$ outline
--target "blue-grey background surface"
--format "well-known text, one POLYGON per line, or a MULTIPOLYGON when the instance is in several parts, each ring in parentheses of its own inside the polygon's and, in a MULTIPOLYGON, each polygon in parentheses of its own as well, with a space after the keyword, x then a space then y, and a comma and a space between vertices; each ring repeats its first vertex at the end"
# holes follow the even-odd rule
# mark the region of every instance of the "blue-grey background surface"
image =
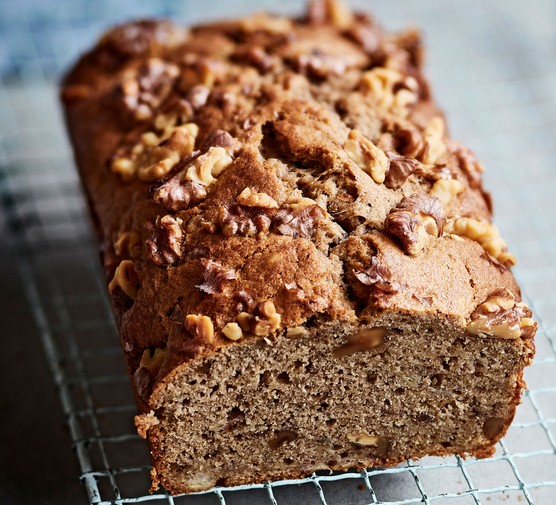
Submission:
MULTIPOLYGON (((133 404, 99 274, 96 251, 62 123, 57 98, 57 83, 65 69, 111 25, 135 17, 167 16, 185 23, 236 16, 263 9, 284 13, 302 13, 304 1, 264 1, 0 0, 0 299, 2 364, 0 368, 0 504, 72 504, 144 501, 148 485, 148 459, 144 443, 132 431, 133 404), (77 482, 81 475, 87 487, 77 482)), ((353 478, 333 481, 321 476, 300 486, 276 486, 248 491, 228 491, 172 500, 163 494, 153 496, 155 503, 195 504, 222 503, 304 504, 427 503, 452 505, 503 504, 556 504, 556 207, 556 2, 552 0, 352 0, 352 5, 374 13, 387 28, 395 31, 413 23, 423 27, 428 49, 428 71, 437 99, 445 109, 453 136, 473 148, 487 167, 485 182, 494 195, 496 221, 519 260, 515 272, 540 323, 535 364, 525 373, 530 389, 518 411, 514 424, 492 458, 484 461, 428 458, 387 471, 375 470, 353 478)))

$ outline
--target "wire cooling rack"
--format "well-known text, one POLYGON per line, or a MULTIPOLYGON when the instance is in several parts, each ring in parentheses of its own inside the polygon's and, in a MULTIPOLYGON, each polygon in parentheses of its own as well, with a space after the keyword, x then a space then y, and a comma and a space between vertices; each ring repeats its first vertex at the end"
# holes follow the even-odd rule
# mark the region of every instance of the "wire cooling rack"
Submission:
MULTIPOLYGON (((556 4, 550 0, 398 1, 376 0, 371 7, 388 28, 400 28, 412 20, 425 27, 431 55, 428 71, 441 104, 445 107, 455 136, 473 147, 487 166, 486 184, 494 193, 498 223, 520 261, 514 271, 541 326, 536 338, 537 358, 525 374, 529 386, 512 426, 493 457, 483 460, 452 458, 426 458, 391 469, 371 469, 359 473, 317 474, 306 479, 232 488, 219 488, 204 494, 172 497, 163 491, 149 496, 149 458, 144 441, 135 434, 132 424, 135 407, 122 359, 84 203, 61 122, 56 83, 62 70, 109 25, 126 18, 162 14, 187 22, 247 13, 251 9, 272 7, 272 2, 213 2, 204 10, 191 1, 167 2, 164 9, 145 1, 45 1, 0 2, 0 197, 27 297, 46 353, 81 468, 81 477, 91 504, 152 502, 174 504, 402 504, 427 503, 455 505, 504 503, 550 505, 556 503, 556 237, 555 175, 556 59, 552 21, 556 16, 556 4)), ((300 12, 301 2, 281 1, 281 11, 300 12)))

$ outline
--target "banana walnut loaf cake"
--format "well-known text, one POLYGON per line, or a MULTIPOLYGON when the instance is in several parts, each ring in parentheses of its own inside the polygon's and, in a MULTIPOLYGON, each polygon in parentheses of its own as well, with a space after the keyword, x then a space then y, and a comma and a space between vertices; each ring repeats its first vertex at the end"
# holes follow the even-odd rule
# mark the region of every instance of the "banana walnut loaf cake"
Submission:
POLYGON ((422 71, 423 49, 416 30, 386 34, 369 15, 352 13, 341 1, 312 1, 305 16, 295 19, 264 14, 185 29, 163 21, 134 21, 110 30, 65 78, 62 93, 68 126, 98 238, 126 360, 140 412, 136 418, 137 432, 148 440, 153 461, 153 489, 161 483, 172 493, 202 491, 217 485, 233 485, 304 476, 313 471, 392 465, 428 454, 488 456, 511 422, 524 385, 523 368, 533 360, 535 324, 509 268, 516 262, 491 220, 491 202, 481 183, 482 166, 469 149, 451 139, 422 71))

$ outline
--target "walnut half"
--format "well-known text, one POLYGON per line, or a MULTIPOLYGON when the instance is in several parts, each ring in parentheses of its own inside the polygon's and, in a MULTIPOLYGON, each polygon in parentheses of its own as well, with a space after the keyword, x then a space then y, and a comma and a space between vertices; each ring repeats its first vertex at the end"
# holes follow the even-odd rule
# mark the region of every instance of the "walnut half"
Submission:
POLYGON ((537 323, 531 318, 532 314, 531 310, 522 302, 518 303, 512 293, 509 290, 505 289, 495 293, 488 299, 477 307, 471 315, 470 321, 467 326, 467 332, 473 335, 506 339, 528 338, 532 338, 536 332, 537 327, 537 323))
POLYGON ((351 130, 345 143, 344 148, 349 158, 353 161, 375 181, 378 185, 384 182, 387 169, 389 165, 389 161, 387 156, 384 152, 365 137, 357 130, 351 130))
POLYGON ((413 257, 418 256, 431 240, 442 235, 445 218, 439 200, 426 194, 414 194, 409 197, 404 197, 398 206, 397 206, 390 211, 385 221, 385 227, 388 232, 396 236, 401 242, 406 253, 413 257))
POLYGON ((458 218, 451 220, 446 223, 445 232, 471 239, 479 243, 487 253, 503 265, 509 268, 516 264, 516 259, 508 250, 507 245, 500 235, 497 228, 493 224, 487 221, 464 217, 466 218, 458 218))
POLYGON ((184 158, 192 153, 196 137, 198 133, 198 127, 193 122, 179 126, 168 125, 160 135, 153 132, 147 132, 142 135, 140 142, 127 151, 116 155, 110 166, 112 171, 120 175, 124 181, 131 181, 136 178, 146 182, 153 182, 163 178, 184 158))

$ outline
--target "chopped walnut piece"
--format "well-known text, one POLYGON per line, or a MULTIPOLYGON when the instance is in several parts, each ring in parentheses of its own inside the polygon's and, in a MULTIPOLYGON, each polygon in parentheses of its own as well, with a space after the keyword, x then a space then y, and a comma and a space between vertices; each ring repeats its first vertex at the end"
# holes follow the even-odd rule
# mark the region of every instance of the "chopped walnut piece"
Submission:
POLYGON ((425 129, 424 134, 426 145, 426 151, 423 157, 423 163, 434 165, 444 153, 446 150, 446 146, 443 139, 445 131, 445 126, 444 121, 440 116, 435 116, 430 121, 425 129))
POLYGON ((308 12, 307 16, 308 20, 311 24, 322 24, 329 23, 340 30, 344 30, 350 27, 354 20, 354 16, 349 8, 343 0, 310 0, 308 7, 308 12))
POLYGON ((297 338, 304 337, 308 335, 308 329, 303 326, 295 326, 297 327, 292 327, 287 329, 286 336, 289 338, 297 338))
POLYGON ((381 347, 384 343, 387 332, 387 329, 383 327, 374 327, 372 328, 363 328, 356 333, 346 337, 346 343, 339 347, 333 351, 334 356, 338 358, 351 355, 360 352, 364 352, 381 347))
POLYGON ((223 234, 228 237, 236 235, 249 236, 254 236, 260 233, 268 232, 271 223, 271 219, 266 213, 266 209, 259 207, 247 207, 239 205, 235 205, 228 207, 221 207, 219 210, 219 221, 223 234))
POLYGON ((187 123, 193 115, 193 109, 190 102, 181 98, 176 98, 168 101, 164 106, 160 113, 156 117, 154 121, 154 126, 156 130, 163 131, 171 127, 187 123))
POLYGON ((358 445, 374 447, 378 455, 386 455, 390 444, 387 437, 381 436, 370 435, 364 432, 353 434, 348 434, 348 440, 353 443, 358 445))
POLYGON ((467 328, 468 333, 481 336, 508 339, 525 338, 523 339, 533 338, 537 328, 537 323, 531 318, 532 313, 525 303, 517 303, 514 296, 509 290, 505 289, 496 292, 484 302, 478 306, 471 315, 467 328))
POLYGON ((253 333, 258 336, 266 336, 279 329, 281 322, 281 315, 276 312, 276 307, 272 301, 267 301, 260 304, 258 308, 258 314, 253 321, 253 333))
POLYGON ((166 353, 166 349, 162 348, 149 348, 144 350, 140 361, 139 368, 146 368, 150 373, 155 378, 162 366, 166 353))
POLYGON ((257 192, 253 191, 251 187, 246 187, 238 196, 236 200, 241 205, 248 207, 274 208, 278 208, 278 204, 275 199, 263 192, 257 192))
POLYGON ((202 144, 200 148, 202 152, 208 151, 212 147, 220 147, 225 149, 229 153, 227 154, 233 155, 234 142, 234 138, 230 134, 225 131, 220 129, 217 129, 212 131, 207 135, 202 144))
POLYGON ((155 264, 159 266, 166 266, 175 264, 180 258, 182 253, 181 248, 183 240, 183 232, 181 226, 182 222, 181 219, 167 215, 157 220, 151 238, 145 242, 148 258, 155 264))
POLYGON ((190 180, 197 183, 205 186, 209 186, 216 181, 216 177, 226 168, 231 164, 233 160, 232 158, 223 147, 210 147, 206 153, 198 157, 191 166, 188 167, 186 173, 186 179, 190 180))
POLYGON ((487 221, 470 218, 457 218, 446 222, 445 232, 451 234, 469 238, 479 243, 487 253, 499 262, 509 268, 516 263, 516 259, 508 250, 507 245, 500 235, 498 229, 491 223, 487 221))
POLYGON ((413 77, 405 76, 396 70, 382 67, 377 67, 363 73, 360 84, 363 91, 369 92, 376 102, 379 107, 396 115, 403 118, 407 117, 409 114, 410 107, 416 103, 418 99, 417 93, 418 89, 418 83, 413 77))
POLYGON ((412 173, 419 167, 420 163, 414 159, 402 156, 398 156, 390 152, 388 153, 389 159, 389 165, 385 176, 384 183, 385 186, 390 189, 397 189, 401 187, 412 173))
POLYGON ((437 197, 443 206, 446 206, 452 202, 454 198, 458 196, 465 189, 465 185, 460 181, 456 179, 440 179, 434 183, 429 194, 433 197, 437 197))
POLYGON ((203 201, 207 195, 206 187, 196 182, 190 181, 184 178, 183 172, 171 178, 165 182, 154 191, 154 201, 167 209, 173 212, 184 210, 203 201))
POLYGON ((290 19, 284 17, 274 16, 261 12, 240 20, 240 27, 245 33, 264 32, 276 35, 286 35, 290 33, 292 28, 292 23, 290 19))
POLYGON ((153 112, 169 94, 175 80, 179 73, 179 69, 177 65, 165 62, 158 58, 151 58, 137 68, 128 69, 124 72, 121 83, 118 86, 118 90, 122 95, 124 104, 127 109, 132 112, 136 120, 141 121, 149 119, 153 116, 153 112))
POLYGON ((269 446, 274 450, 279 449, 283 444, 292 442, 300 436, 296 432, 288 430, 283 430, 276 433, 274 437, 268 441, 269 446))
POLYGON ((223 62, 217 60, 209 59, 208 57, 191 53, 187 53, 183 59, 185 65, 181 72, 179 80, 179 88, 187 94, 195 87, 200 85, 209 90, 214 86, 215 82, 221 78, 225 71, 225 66, 223 62))
POLYGON ((386 293, 394 293, 400 290, 400 284, 396 281, 393 280, 393 275, 390 269, 385 265, 381 264, 376 256, 372 256, 370 266, 363 271, 357 270, 352 271, 354 275, 362 284, 374 287, 375 288, 386 293))
POLYGON ((210 89, 207 86, 200 84, 192 86, 187 92, 186 95, 187 100, 191 105, 194 111, 197 111, 206 104, 210 93, 210 89))
POLYGON ((134 264, 132 260, 127 260, 127 259, 120 262, 116 269, 113 277, 108 286, 109 292, 113 295, 119 287, 130 299, 135 299, 139 288, 139 280, 134 268, 134 264))
POLYGON ((207 343, 212 343, 214 339, 214 327, 211 318, 207 316, 195 315, 190 314, 186 316, 184 324, 187 331, 191 333, 195 338, 207 343))
POLYGON ((349 61, 342 57, 342 56, 320 53, 300 54, 294 57, 294 63, 300 73, 320 79, 325 79, 331 75, 342 75, 348 67, 349 61))
POLYGON ((114 250, 117 256, 124 258, 130 258, 134 259, 138 258, 141 254, 142 249, 141 238, 137 231, 132 230, 119 233, 117 240, 114 243, 114 250))
POLYGON ((146 439, 148 431, 159 424, 159 421, 152 409, 149 413, 142 414, 134 416, 134 423, 136 427, 138 433, 141 438, 146 439))
POLYGON ((378 184, 384 183, 387 168, 389 163, 387 155, 370 141, 366 138, 357 130, 351 130, 345 143, 344 148, 349 158, 353 161, 363 170, 370 175, 373 180, 378 184))
POLYGON ((265 73, 273 69, 277 65, 278 61, 276 57, 269 55, 263 47, 250 44, 246 45, 238 48, 233 55, 233 59, 241 63, 245 63, 249 65, 252 65, 260 71, 260 72, 265 73))
POLYGON ((233 323, 227 323, 222 329, 222 333, 229 339, 233 341, 237 341, 243 336, 243 332, 240 326, 236 323, 232 322, 233 323))
POLYGON ((143 181, 155 181, 161 179, 167 174, 184 158, 192 153, 198 130, 197 125, 190 123, 180 126, 173 126, 166 128, 162 134, 158 135, 153 132, 148 132, 143 134, 140 142, 127 152, 114 158, 111 163, 111 170, 121 176, 124 181, 130 181, 137 177, 143 181))
POLYGON ((211 295, 222 292, 223 284, 228 280, 233 280, 237 278, 235 270, 226 268, 214 261, 210 260, 202 259, 201 262, 204 268, 202 275, 203 283, 196 286, 199 290, 211 295))
POLYGON ((396 149, 401 155, 413 158, 420 159, 426 149, 426 145, 422 134, 415 128, 403 127, 405 128, 398 128, 394 134, 394 141, 396 149))
POLYGON ((433 239, 442 235, 445 218, 439 200, 431 197, 425 194, 414 194, 409 197, 404 197, 398 206, 392 209, 389 213, 385 221, 385 227, 388 232, 398 237, 403 245, 405 252, 411 256, 418 256, 428 243, 433 239))
POLYGON ((240 312, 237 317, 237 321, 239 325, 243 331, 250 331, 253 322, 255 318, 254 316, 246 312, 240 312))
POLYGON ((482 164, 477 159, 474 153, 469 149, 454 141, 450 141, 449 145, 450 149, 456 157, 456 158, 461 169, 464 173, 468 181, 471 188, 476 189, 480 187, 484 168, 482 164))
POLYGON ((326 218, 326 212, 318 205, 314 201, 307 199, 302 199, 313 203, 297 201, 288 206, 284 207, 277 211, 272 220, 272 226, 273 230, 283 235, 295 238, 304 238, 308 239, 312 237, 320 221, 326 218))

